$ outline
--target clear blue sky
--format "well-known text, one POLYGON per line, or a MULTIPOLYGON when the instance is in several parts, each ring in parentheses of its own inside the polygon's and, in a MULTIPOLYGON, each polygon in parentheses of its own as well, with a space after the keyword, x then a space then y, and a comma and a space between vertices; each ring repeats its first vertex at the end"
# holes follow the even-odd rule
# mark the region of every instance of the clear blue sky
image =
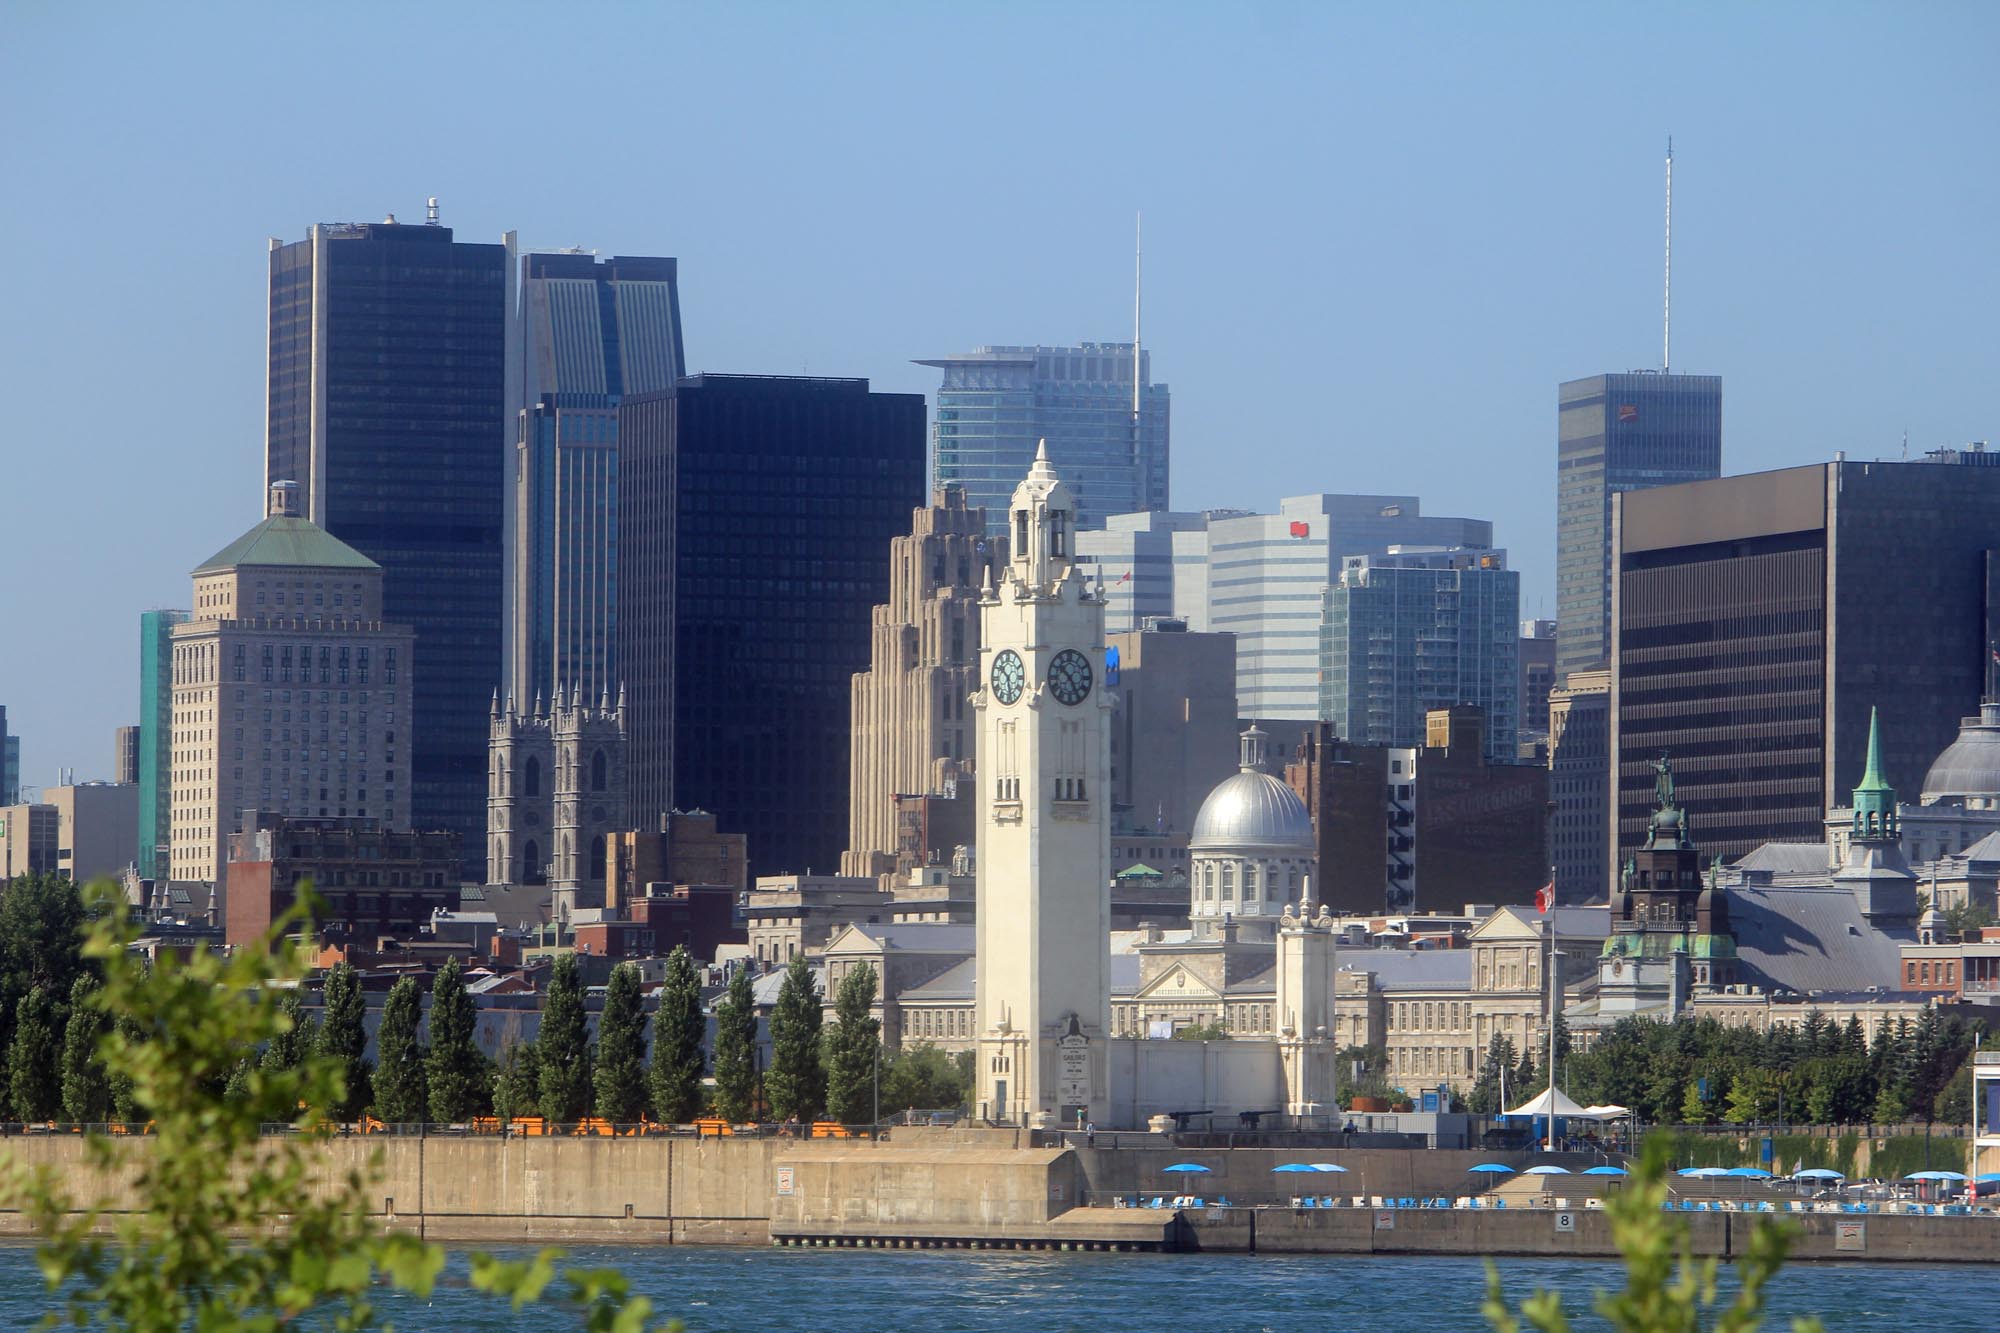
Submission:
POLYGON ((865 375, 887 390, 932 391, 936 374, 908 362, 980 344, 1129 337, 1132 213, 1145 212, 1148 346, 1174 394, 1174 506, 1272 506, 1280 495, 1326 490, 1419 492, 1427 511, 1491 517, 1524 576, 1524 614, 1552 613, 1554 401, 1560 379, 1658 363, 1662 146, 1675 136, 1675 367, 1725 377, 1725 468, 1742 471, 1827 459, 2000 438, 2000 264, 1993 73, 2000 9, 1990 4, 1778 5, 777 5, 596 7, 421 4, 102 6, 15 0, 0 9, 0 370, 4 392, 0 684, 33 784, 110 775, 113 726, 136 719, 138 612, 188 602, 188 570, 260 517, 265 237, 300 238, 313 221, 418 218, 432 193, 461 237, 680 257, 688 358, 694 370, 865 375))

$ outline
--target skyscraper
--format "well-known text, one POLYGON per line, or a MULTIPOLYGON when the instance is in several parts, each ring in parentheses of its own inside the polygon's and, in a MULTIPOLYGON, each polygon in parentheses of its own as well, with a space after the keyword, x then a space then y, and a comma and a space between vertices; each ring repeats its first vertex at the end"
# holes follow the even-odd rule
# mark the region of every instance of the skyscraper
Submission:
POLYGON ((409 758, 409 819, 415 828, 459 833, 469 878, 483 876, 488 708, 502 669, 503 539, 508 450, 511 233, 499 244, 460 243, 446 227, 389 222, 377 224, 315 224, 307 240, 270 247, 266 481, 298 481, 304 516, 379 564, 385 576, 383 618, 410 626, 416 635, 414 719, 409 758))
POLYGON ((1423 741, 1430 710, 1470 705, 1483 711, 1482 742, 1488 762, 1514 763, 1519 716, 1518 641, 1519 574, 1507 569, 1503 550, 1445 550, 1346 557, 1337 581, 1325 590, 1321 625, 1320 718, 1334 722, 1341 738, 1377 746, 1414 747, 1423 741))
POLYGON ((13 805, 18 801, 18 738, 9 733, 6 706, 0 704, 0 806, 13 805))
POLYGON ((1882 776, 1898 790, 1919 791, 1930 762, 1958 736, 1959 722, 2000 686, 2000 453, 1940 451, 1921 462, 1837 462, 1719 479, 1620 497, 1613 520, 1618 553, 1611 695, 1614 835, 1621 850, 1641 842, 1653 804, 1654 764, 1664 753, 1672 759, 1678 801, 1703 848, 1723 857, 1737 857, 1766 841, 1823 842, 1826 812, 1844 789, 1841 779, 1863 769, 1872 709, 1881 709, 1882 776))
POLYGON ((139 778, 139 727, 135 725, 126 725, 115 728, 114 747, 114 783, 118 785, 137 785, 139 778))
POLYGON ((872 610, 890 597, 888 551, 925 495, 922 395, 871 393, 865 380, 705 375, 683 379, 673 392, 627 396, 620 408, 621 658, 626 685, 630 808, 637 827, 650 830, 674 806, 714 813, 719 831, 748 835, 751 875, 838 866, 848 830, 851 677, 869 666, 872 610))
POLYGON ((139 820, 136 863, 141 877, 151 879, 166 871, 171 838, 172 701, 173 689, 171 641, 173 627, 188 621, 190 613, 184 610, 153 610, 142 613, 140 629, 139 820))
POLYGON ((589 701, 619 687, 615 653, 618 570, 618 403, 629 394, 670 392, 684 370, 676 259, 619 256, 602 262, 589 253, 528 254, 522 258, 522 355, 509 532, 507 689, 519 709, 579 689, 589 701))
POLYGON ((1045 439, 1077 501, 1079 529, 1096 526, 1110 515, 1168 508, 1171 400, 1167 385, 1150 383, 1150 353, 1138 353, 1136 396, 1133 343, 1086 343, 1067 347, 988 346, 967 354, 915 362, 944 371, 936 402, 932 470, 936 484, 957 483, 965 488, 969 506, 985 508, 990 532, 1003 532, 1007 502, 1045 439))
POLYGON ((1558 390, 1558 677, 1607 665, 1610 643, 1611 497, 1622 492, 1717 477, 1721 470, 1721 378, 1644 371, 1601 375, 1563 383, 1558 390))

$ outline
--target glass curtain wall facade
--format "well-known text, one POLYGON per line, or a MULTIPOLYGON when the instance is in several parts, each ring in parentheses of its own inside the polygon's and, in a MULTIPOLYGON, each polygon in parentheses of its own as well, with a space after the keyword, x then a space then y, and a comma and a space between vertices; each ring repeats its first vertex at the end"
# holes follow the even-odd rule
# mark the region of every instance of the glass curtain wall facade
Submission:
POLYGON ((456 243, 449 227, 387 224, 315 224, 307 241, 272 245, 270 260, 266 482, 298 481, 305 517, 380 564, 385 574, 384 615, 414 630, 411 823, 420 830, 458 833, 470 879, 483 876, 488 708, 503 667, 504 540, 508 445, 511 235, 501 244, 456 243))
POLYGON ((618 405, 627 394, 670 393, 684 368, 676 259, 621 256, 602 261, 587 253, 529 254, 522 258, 523 359, 509 549, 508 693, 521 707, 579 686, 589 701, 617 693, 618 405))
POLYGON ((915 362, 942 370, 933 443, 933 474, 937 484, 957 483, 966 489, 969 506, 986 508, 990 533, 1004 536, 1008 501, 1035 457, 1038 442, 1046 438, 1049 456, 1078 500, 1077 529, 1096 526, 1112 515, 1168 508, 1170 460, 1170 395, 1167 385, 1150 383, 1150 353, 1138 355, 1139 412, 1134 422, 1134 344, 1088 343, 1068 347, 984 346, 969 354, 915 362))
POLYGON ((1320 714, 1346 740, 1380 746, 1408 747, 1424 743, 1429 710, 1469 704, 1482 710, 1485 720, 1482 748, 1488 763, 1515 763, 1519 713, 1518 573, 1506 569, 1504 551, 1451 551, 1348 557, 1337 582, 1325 589, 1321 627, 1320 714))
POLYGON ((867 380, 705 375, 683 379, 672 394, 630 396, 621 407, 621 521, 625 607, 618 626, 628 691, 629 776, 634 814, 642 828, 675 806, 712 812, 720 831, 747 834, 751 875, 837 868, 847 835, 851 677, 869 668, 873 607, 889 599, 889 544, 908 529, 910 511, 925 500, 924 397, 870 392, 867 380))
POLYGON ((142 613, 140 627, 139 753, 138 762, 139 799, 137 865, 141 878, 156 878, 165 868, 165 854, 171 843, 171 809, 172 627, 189 621, 189 610, 153 610, 142 613))
POLYGON ((1717 477, 1721 469, 1721 378, 1636 372, 1595 376, 1561 384, 1558 405, 1558 675, 1606 666, 1609 654, 1612 552, 1610 528, 1612 496, 1628 491, 1717 477))

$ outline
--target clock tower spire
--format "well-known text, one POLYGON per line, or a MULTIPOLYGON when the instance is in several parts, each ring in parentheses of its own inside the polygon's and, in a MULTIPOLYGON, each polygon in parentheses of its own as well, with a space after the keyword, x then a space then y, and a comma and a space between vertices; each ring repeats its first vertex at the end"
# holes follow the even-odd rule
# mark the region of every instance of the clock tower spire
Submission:
POLYGON ((973 697, 977 723, 978 830, 976 998, 978 1101, 982 1116, 1016 1125, 1109 1121, 1106 1043, 1109 1025, 1109 699, 1100 687, 1104 655, 1104 602, 1073 561, 1077 502, 1048 459, 1045 441, 1009 505, 1010 563, 981 599, 981 688, 973 697))

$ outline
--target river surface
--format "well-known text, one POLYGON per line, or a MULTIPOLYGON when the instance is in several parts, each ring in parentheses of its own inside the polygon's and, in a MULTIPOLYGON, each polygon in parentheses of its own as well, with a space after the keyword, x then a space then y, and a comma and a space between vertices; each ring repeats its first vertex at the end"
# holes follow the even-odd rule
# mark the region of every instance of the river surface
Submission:
MULTIPOLYGON (((683 1319, 691 1333, 722 1329, 777 1333, 863 1333, 906 1328, 932 1333, 1014 1333, 1025 1328, 1093 1333, 1136 1333, 1161 1328, 1242 1333, 1419 1329, 1431 1333, 1487 1329, 1478 1311, 1485 1275, 1480 1260, 1402 1257, 819 1251, 679 1247, 575 1249, 569 1259, 580 1265, 621 1267, 664 1313, 683 1319)), ((1829 1330, 1920 1328, 1929 1333, 2000 1328, 2000 1267, 1840 1264, 1788 1265, 1773 1285, 1765 1330, 1788 1330, 1792 1315, 1819 1314, 1829 1330)), ((551 1307, 514 1314, 507 1306, 466 1287, 463 1257, 457 1257, 429 1302, 384 1292, 379 1307, 403 1331, 577 1328, 575 1315, 551 1307)), ((1605 1261, 1509 1260, 1499 1266, 1513 1302, 1540 1286, 1561 1290, 1575 1328, 1605 1328, 1587 1309, 1592 1292, 1622 1279, 1622 1268, 1605 1261)), ((27 1248, 0 1248, 0 1328, 26 1328, 47 1306, 27 1248)), ((501 1250, 511 1257, 528 1257, 531 1250, 501 1250)))

